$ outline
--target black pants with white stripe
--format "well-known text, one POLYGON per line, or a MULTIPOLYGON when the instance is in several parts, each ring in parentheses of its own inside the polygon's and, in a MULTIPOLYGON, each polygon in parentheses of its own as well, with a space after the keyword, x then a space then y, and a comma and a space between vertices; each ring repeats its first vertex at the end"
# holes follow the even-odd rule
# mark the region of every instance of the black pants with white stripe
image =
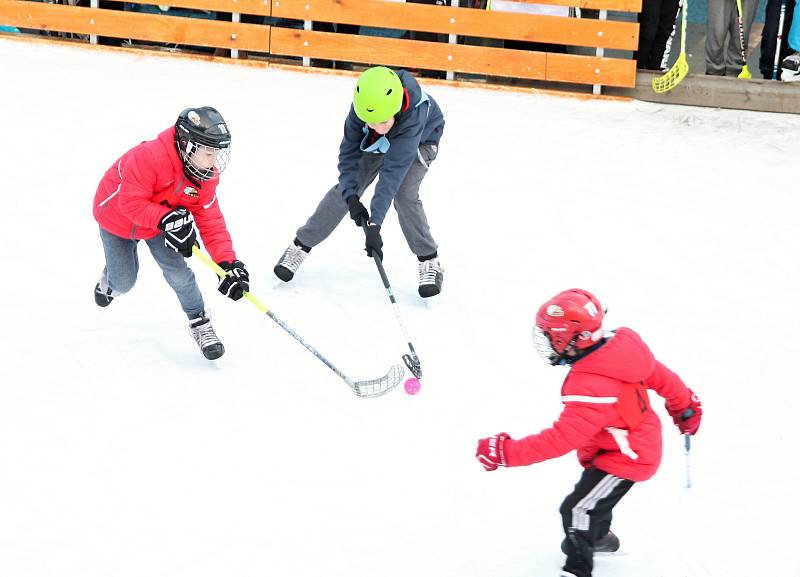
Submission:
POLYGON ((593 567, 594 542, 608 533, 612 518, 612 510, 633 485, 633 481, 623 479, 597 469, 585 469, 571 494, 566 497, 560 508, 564 530, 567 537, 566 542, 567 557, 564 570, 578 577, 590 577, 593 567))

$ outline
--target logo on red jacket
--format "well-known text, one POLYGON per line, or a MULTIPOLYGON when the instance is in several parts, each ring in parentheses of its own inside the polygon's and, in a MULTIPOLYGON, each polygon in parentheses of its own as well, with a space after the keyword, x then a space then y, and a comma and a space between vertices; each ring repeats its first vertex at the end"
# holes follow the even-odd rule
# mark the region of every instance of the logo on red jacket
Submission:
POLYGON ((193 198, 199 198, 199 194, 197 190, 195 188, 188 186, 190 187, 186 187, 183 191, 183 195, 184 194, 193 198))

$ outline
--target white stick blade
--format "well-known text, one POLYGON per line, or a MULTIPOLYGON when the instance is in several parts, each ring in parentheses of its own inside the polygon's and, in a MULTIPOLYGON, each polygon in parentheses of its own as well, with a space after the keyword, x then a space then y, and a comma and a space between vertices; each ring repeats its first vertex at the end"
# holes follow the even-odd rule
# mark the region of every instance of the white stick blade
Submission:
POLYGON ((357 396, 365 398, 375 398, 386 394, 398 386, 404 375, 404 370, 402 366, 394 364, 386 375, 378 379, 365 381, 353 382, 352 389, 357 396))

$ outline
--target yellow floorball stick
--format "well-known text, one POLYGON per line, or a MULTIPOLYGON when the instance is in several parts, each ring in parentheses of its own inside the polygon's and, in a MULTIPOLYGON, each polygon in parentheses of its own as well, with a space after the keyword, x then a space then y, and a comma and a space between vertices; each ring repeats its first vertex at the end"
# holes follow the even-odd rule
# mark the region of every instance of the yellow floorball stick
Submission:
MULTIPOLYGON (((244 292, 244 297, 294 338, 338 376, 345 381, 355 395, 365 398, 372 398, 384 395, 394 389, 400 382, 404 373, 403 368, 398 365, 393 365, 387 374, 380 378, 364 381, 354 381, 342 372, 290 327, 280 319, 263 303, 249 292, 244 292)), ((198 258, 220 277, 224 277, 227 273, 203 251, 196 244, 192 250, 194 256, 198 258)))
POLYGON ((671 90, 681 82, 689 72, 689 66, 686 57, 686 27, 688 4, 688 0, 683 0, 683 4, 681 10, 681 44, 679 57, 670 69, 663 75, 652 79, 652 84, 653 90, 657 93, 665 93, 671 90))

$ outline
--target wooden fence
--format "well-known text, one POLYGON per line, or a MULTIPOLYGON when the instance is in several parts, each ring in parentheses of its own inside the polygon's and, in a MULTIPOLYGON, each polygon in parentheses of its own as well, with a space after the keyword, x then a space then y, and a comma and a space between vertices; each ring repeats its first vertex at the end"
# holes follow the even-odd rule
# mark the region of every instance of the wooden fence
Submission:
POLYGON ((130 10, 131 3, 102 2, 91 0, 89 6, 15 0, 0 0, 0 23, 21 28, 87 35, 94 44, 101 37, 228 49, 235 58, 241 50, 277 56, 302 57, 307 65, 312 58, 420 69, 444 71, 451 80, 455 73, 538 80, 570 84, 591 85, 598 94, 602 86, 635 87, 636 64, 631 55, 638 45, 638 25, 632 15, 641 10, 641 0, 537 0, 537 4, 575 7, 596 12, 594 18, 575 18, 460 7, 372 0, 137 0, 136 6, 149 5, 217 12, 219 20, 146 13, 130 10), (434 34, 441 42, 360 34, 345 34, 312 30, 312 21, 434 34), (503 41, 524 41, 565 46, 570 53, 502 48, 503 41), (296 28, 274 25, 287 20, 297 21, 296 28), (245 19, 266 22, 257 24, 242 22, 241 15, 251 15, 245 19), (606 50, 615 50, 621 56, 604 56, 606 50), (625 20, 611 20, 612 15, 625 20))

